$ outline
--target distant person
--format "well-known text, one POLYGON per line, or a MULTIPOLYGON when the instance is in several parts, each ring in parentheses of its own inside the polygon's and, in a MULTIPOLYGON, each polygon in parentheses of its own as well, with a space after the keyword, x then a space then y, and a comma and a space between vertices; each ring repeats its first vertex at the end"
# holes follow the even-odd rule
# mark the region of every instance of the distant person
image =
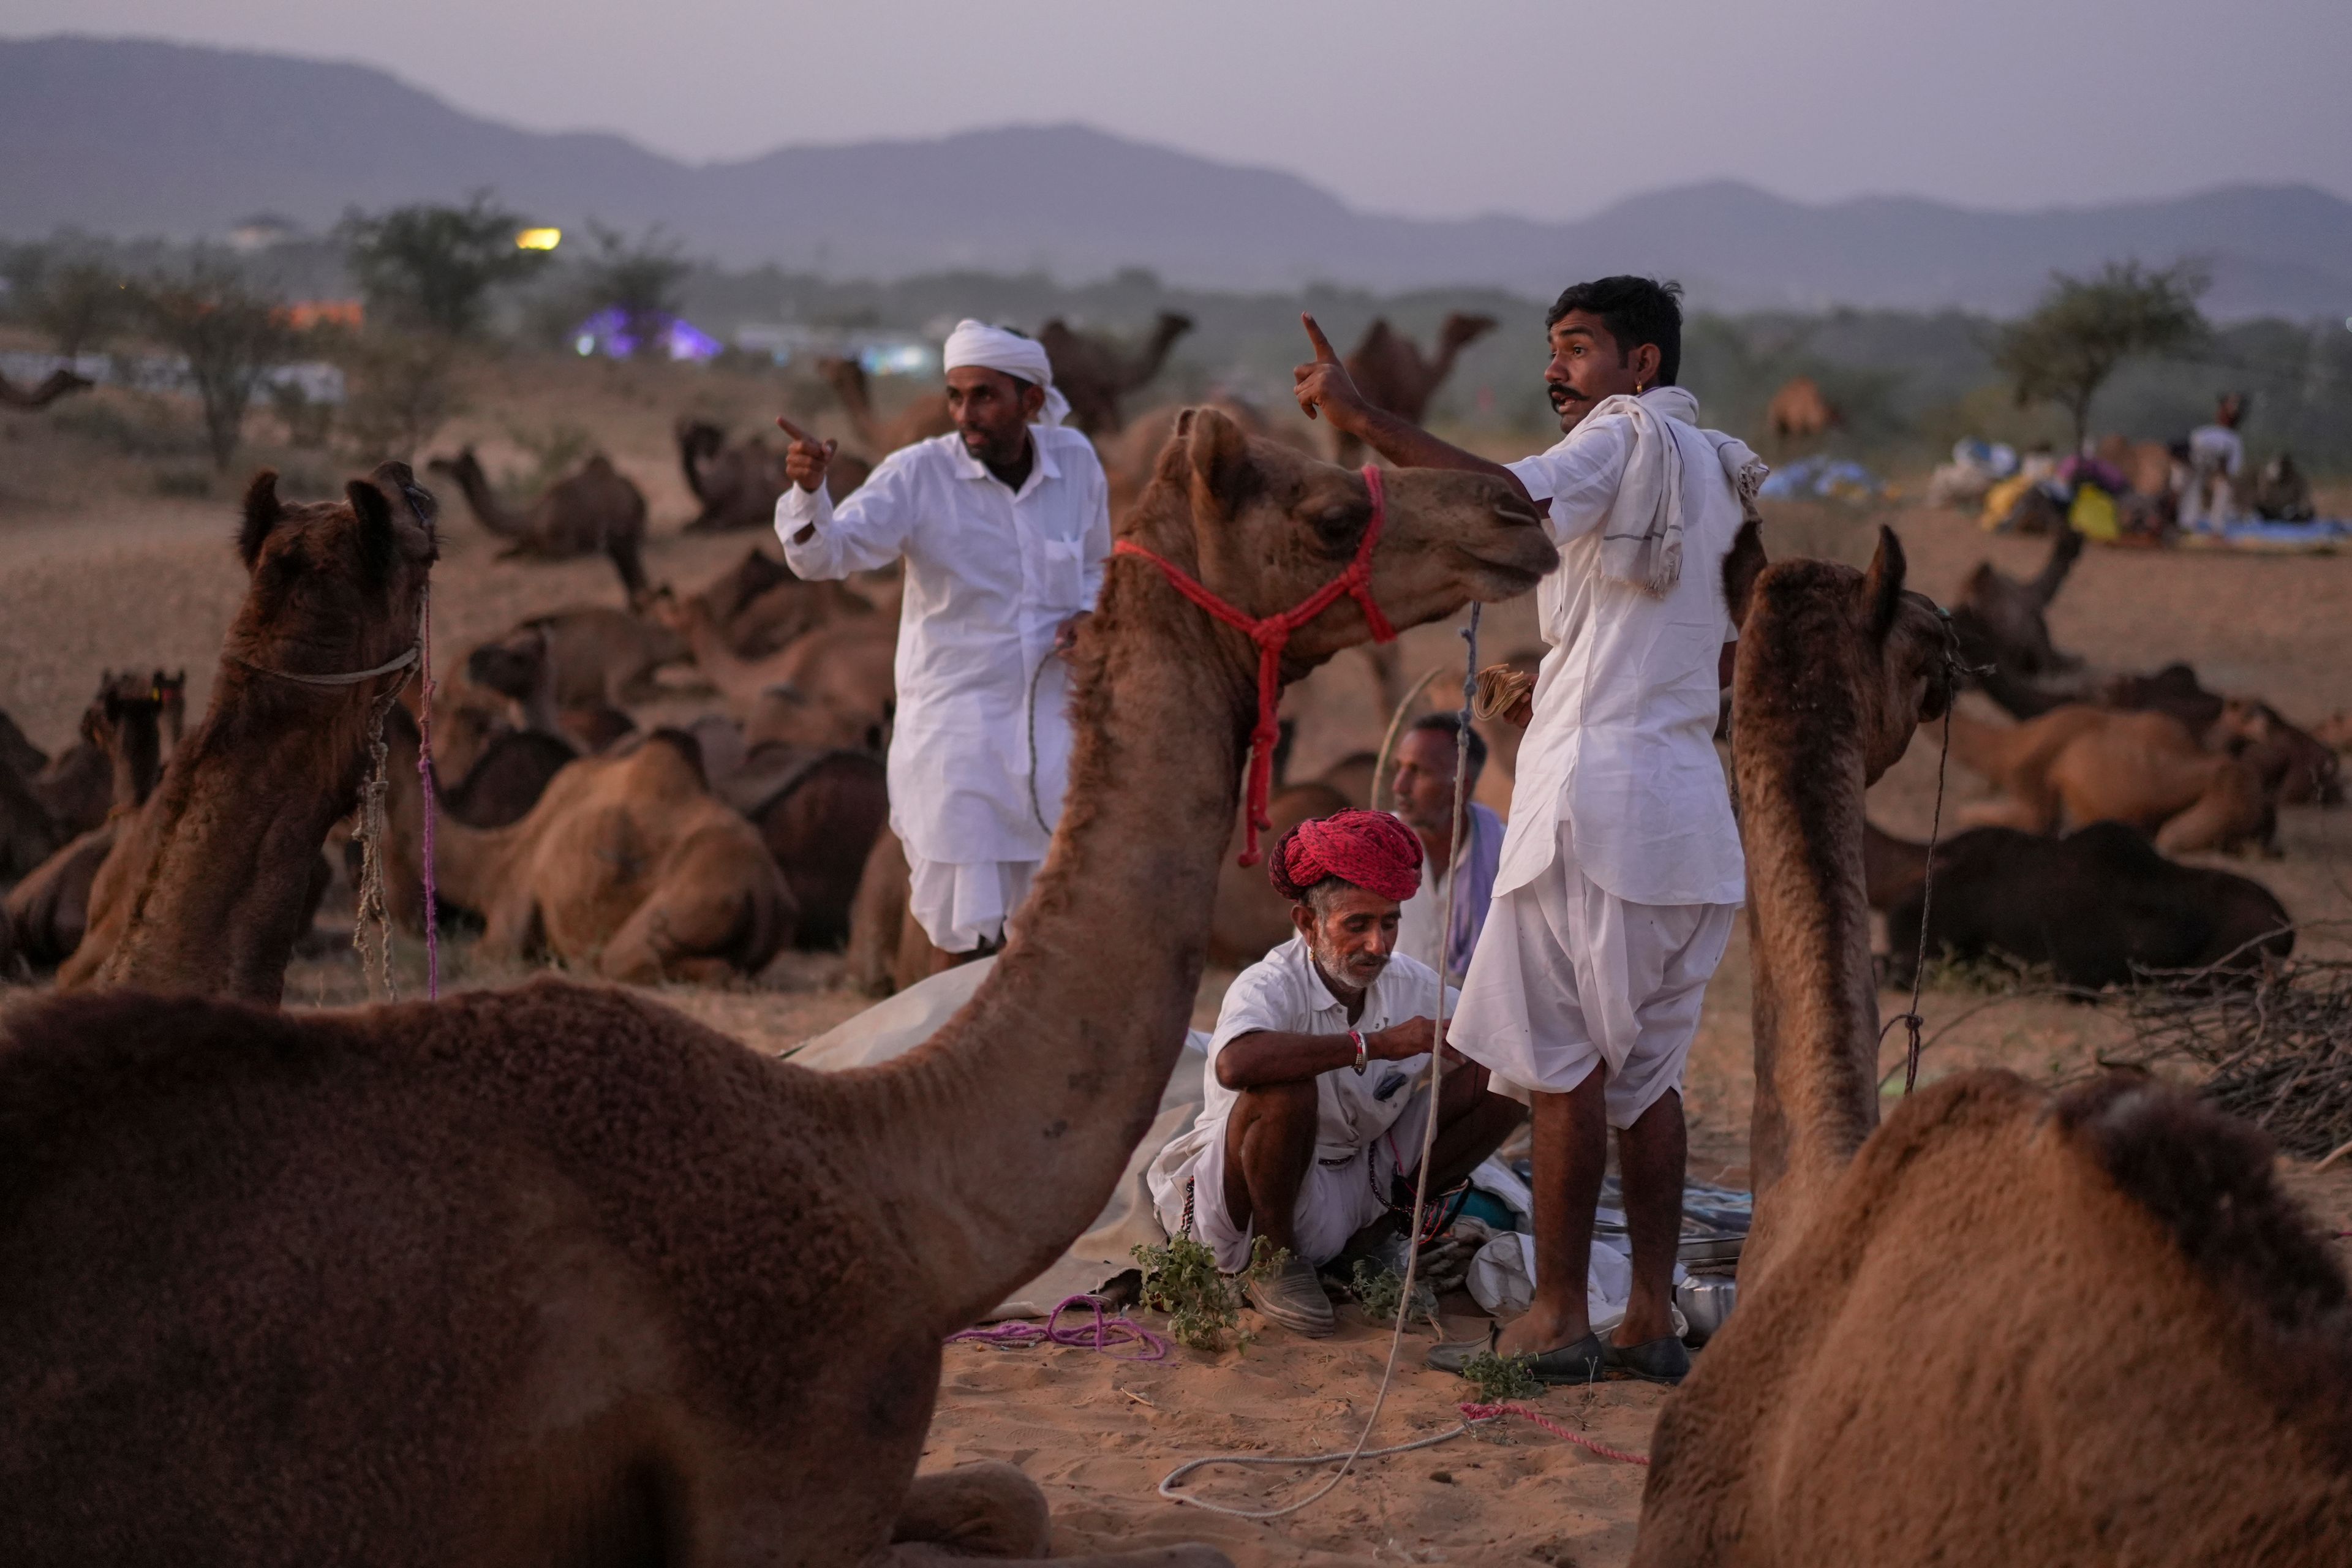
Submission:
POLYGON ((905 559, 906 580, 896 658, 897 710, 887 765, 891 822, 909 860, 911 914, 950 963, 994 950, 1043 860, 1064 796, 1071 743, 1065 653, 1097 601, 1110 545, 1107 481, 1091 442, 1059 424, 1066 411, 1042 346, 1020 333, 965 320, 948 339, 943 356, 953 432, 892 451, 836 510, 824 485, 835 442, 816 440, 781 417, 776 423, 793 438, 785 461, 790 486, 777 501, 776 524, 789 566, 803 579, 834 580, 905 559))
POLYGON ((1532 1374, 1549 1383, 1586 1383, 1610 1368, 1661 1382, 1679 1382, 1690 1362, 1671 1321, 1685 1158, 1681 1083, 1707 982, 1722 959, 1744 891, 1744 860, 1713 735, 1733 637, 1720 574, 1765 468, 1741 442, 1699 426, 1696 399, 1676 385, 1682 322, 1675 289, 1643 278, 1612 277, 1570 287, 1548 313, 1547 390, 1564 435, 1549 450, 1506 467, 1452 446, 1366 403, 1309 317, 1316 358, 1295 372, 1297 400, 1400 466, 1465 469, 1504 477, 1543 515, 1562 563, 1536 590, 1545 654, 1531 700, 1508 717, 1527 722, 1491 910, 1472 958, 1449 1037, 1463 1055, 1488 1068, 1495 1090, 1532 1102, 1535 1285, 1530 1310, 1487 1341, 1438 1346, 1428 1363, 1457 1372, 1484 1349, 1529 1355, 1532 1374), (1616 1127, 1634 1276, 1626 1317, 1608 1343, 1591 1331, 1586 1298, 1591 1238, 1611 1127, 1616 1127))
MULTIPOLYGON (((1257 1237, 1289 1255, 1280 1268, 1249 1286, 1250 1303, 1273 1322, 1314 1338, 1333 1331, 1335 1310, 1317 1274, 1367 1227, 1385 1222, 1417 1168, 1433 1104, 1426 1079, 1439 979, 1427 966, 1397 952, 1399 908, 1423 882, 1421 841, 1389 813, 1350 809, 1296 826, 1276 841, 1266 859, 1270 881, 1291 903, 1296 936, 1236 977, 1227 989, 1203 1069, 1203 1105, 1193 1127, 1161 1149, 1147 1176, 1156 1209, 1170 1235, 1199 1239, 1229 1274, 1248 1267, 1257 1237)), ((1519 1105, 1487 1092, 1484 1070, 1454 1058, 1441 1089, 1430 1192, 1458 1184, 1524 1118, 1519 1105)))
MULTIPOLYGON (((1392 809, 1421 840, 1426 869, 1420 889, 1402 905, 1397 951, 1457 981, 1466 973, 1492 898, 1505 830, 1499 815, 1472 799, 1465 807, 1464 857, 1455 871, 1451 927, 1444 928, 1445 879, 1452 847, 1457 763, 1457 720, 1453 714, 1433 713, 1415 721, 1397 747, 1391 791, 1392 809)), ((1466 789, 1475 791, 1486 764, 1488 748, 1474 728, 1468 731, 1466 789)))
POLYGON ((2186 531, 2219 532, 2234 523, 2248 520, 2248 513, 2237 491, 2245 461, 2244 444, 2238 428, 2247 410, 2247 399, 2241 394, 2225 394, 2218 399, 2214 422, 2193 430, 2189 440, 2188 472, 2179 510, 2179 525, 2186 531))

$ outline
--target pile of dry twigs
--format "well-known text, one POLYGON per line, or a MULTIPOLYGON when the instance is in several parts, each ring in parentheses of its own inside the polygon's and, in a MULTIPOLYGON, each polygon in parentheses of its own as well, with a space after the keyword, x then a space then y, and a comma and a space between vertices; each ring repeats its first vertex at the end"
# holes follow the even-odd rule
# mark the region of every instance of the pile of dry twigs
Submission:
POLYGON ((2352 1141, 2352 959, 2293 960, 2234 984, 2189 987, 2158 983, 2136 987, 2122 1001, 2133 1045, 2109 1057, 2144 1066, 2178 1062, 2204 1071, 2200 1092, 2219 1107, 2263 1127, 2284 1151, 2305 1158, 2321 1158, 2352 1141))

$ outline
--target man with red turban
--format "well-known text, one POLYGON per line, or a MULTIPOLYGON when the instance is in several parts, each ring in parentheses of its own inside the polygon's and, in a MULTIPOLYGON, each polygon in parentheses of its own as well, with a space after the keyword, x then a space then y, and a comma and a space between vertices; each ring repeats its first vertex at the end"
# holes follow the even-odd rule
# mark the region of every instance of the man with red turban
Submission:
MULTIPOLYGON (((1366 1227, 1383 1221, 1418 1163, 1432 1105, 1427 1082, 1439 978, 1426 964, 1395 951, 1401 905, 1419 889, 1423 848, 1415 834, 1390 814, 1351 810, 1299 824, 1277 839, 1267 859, 1272 885, 1292 902, 1296 936, 1237 977, 1227 992, 1203 1072, 1203 1108, 1193 1128, 1165 1147, 1149 1173, 1155 1204, 1169 1232, 1202 1240, 1228 1273, 1247 1268, 1259 1236, 1288 1255, 1280 1268, 1249 1286, 1250 1302, 1270 1321, 1313 1337, 1331 1332, 1335 1312, 1317 1273, 1366 1227)), ((1484 1070, 1447 1051, 1432 1171, 1433 1193, 1456 1184, 1496 1148, 1525 1113, 1518 1103, 1487 1092, 1484 1070)))

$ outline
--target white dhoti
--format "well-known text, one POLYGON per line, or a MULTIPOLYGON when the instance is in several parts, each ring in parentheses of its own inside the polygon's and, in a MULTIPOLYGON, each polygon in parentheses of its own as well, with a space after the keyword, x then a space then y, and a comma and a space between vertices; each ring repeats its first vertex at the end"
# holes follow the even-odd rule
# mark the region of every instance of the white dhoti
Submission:
MULTIPOLYGON (((1417 1170, 1430 1111, 1430 1095, 1425 1089, 1415 1091, 1396 1121, 1367 1144, 1341 1155, 1319 1145, 1305 1176, 1292 1215, 1293 1229, 1301 1256, 1318 1267, 1337 1257, 1356 1233, 1387 1213, 1394 1179, 1417 1170)), ((1237 1273, 1248 1266, 1256 1226, 1234 1222, 1225 1203, 1225 1124, 1218 1126, 1163 1183, 1171 1200, 1160 1205, 1161 1222, 1172 1236, 1189 1233, 1212 1250, 1221 1271, 1237 1273)))
POLYGON ((1496 898, 1464 984, 1448 1038, 1458 1051, 1488 1068, 1493 1089, 1526 1103, 1533 1091, 1564 1093, 1582 1083, 1596 1065, 1606 1062, 1606 1116, 1612 1127, 1627 1128, 1669 1090, 1678 1089, 1701 1013, 1706 984, 1721 961, 1739 907, 1734 904, 1648 905, 1620 899, 1591 881, 1576 858, 1568 826, 1561 823, 1556 860, 1535 880, 1496 898))
POLYGON ((950 953, 970 952, 985 945, 1002 945, 1008 918, 1025 901, 1041 860, 952 862, 922 859, 909 850, 909 910, 936 947, 950 953))

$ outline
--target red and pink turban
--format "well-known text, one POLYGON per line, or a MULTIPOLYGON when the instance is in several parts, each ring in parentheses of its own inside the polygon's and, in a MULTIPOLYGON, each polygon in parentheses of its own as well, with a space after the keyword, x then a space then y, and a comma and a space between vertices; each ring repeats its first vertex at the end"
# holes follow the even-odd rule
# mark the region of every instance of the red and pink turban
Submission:
POLYGON ((1380 896, 1403 902, 1419 889, 1423 852, 1420 838, 1392 814, 1349 808, 1326 817, 1303 821, 1284 833, 1275 844, 1267 862, 1270 881, 1278 892, 1296 902, 1303 900, 1307 889, 1328 878, 1336 878, 1380 896))

